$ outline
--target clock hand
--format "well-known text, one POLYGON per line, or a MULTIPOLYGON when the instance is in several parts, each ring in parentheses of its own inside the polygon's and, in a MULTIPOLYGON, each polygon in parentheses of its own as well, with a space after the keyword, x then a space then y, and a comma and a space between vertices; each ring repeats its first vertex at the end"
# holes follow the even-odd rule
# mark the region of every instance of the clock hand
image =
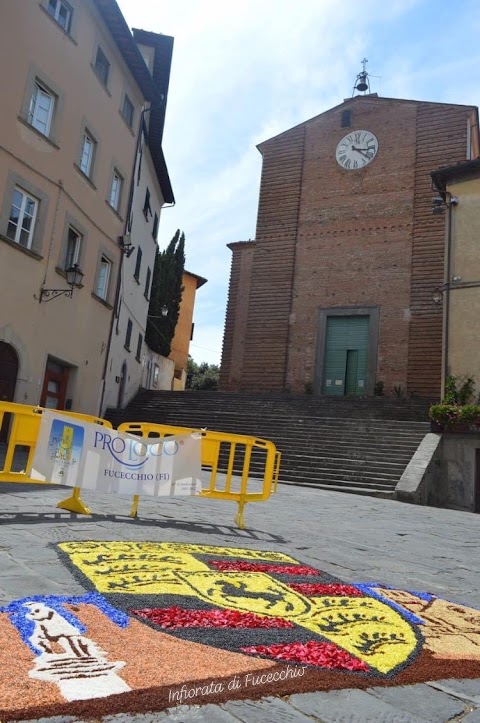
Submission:
POLYGON ((365 149, 356 148, 356 147, 352 145, 352 150, 356 151, 364 155, 368 156, 368 152, 369 148, 365 149))

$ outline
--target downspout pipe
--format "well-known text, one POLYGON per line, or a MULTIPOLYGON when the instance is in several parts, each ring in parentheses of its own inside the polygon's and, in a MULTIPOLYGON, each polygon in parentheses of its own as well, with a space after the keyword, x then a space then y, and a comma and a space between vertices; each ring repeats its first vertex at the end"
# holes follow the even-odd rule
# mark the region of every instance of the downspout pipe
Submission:
POLYGON ((449 332, 450 310, 450 291, 451 269, 452 245, 453 213, 453 207, 457 201, 453 201, 453 197, 450 197, 447 208, 448 213, 447 226, 446 268, 445 273, 446 279, 445 294, 444 323, 445 333, 444 356, 444 374, 442 396, 445 394, 446 383, 449 372, 449 332))
MULTIPOLYGON (((121 256, 118 270, 114 304, 112 312, 108 339, 102 377, 102 389, 98 414, 101 418, 104 403, 106 382, 107 370, 113 334, 115 319, 119 314, 119 304, 122 282, 122 275, 125 253, 119 242, 121 256)), ((143 133, 146 113, 150 111, 150 107, 142 109, 139 122, 129 191, 127 210, 124 226, 124 234, 129 232, 132 224, 131 213, 133 204, 135 181, 135 174, 139 150, 143 133)))

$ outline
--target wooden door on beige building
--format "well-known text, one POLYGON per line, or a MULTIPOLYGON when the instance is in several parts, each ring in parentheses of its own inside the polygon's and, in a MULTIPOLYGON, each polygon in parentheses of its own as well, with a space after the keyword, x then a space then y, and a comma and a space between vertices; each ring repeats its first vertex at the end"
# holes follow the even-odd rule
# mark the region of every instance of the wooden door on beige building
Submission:
MULTIPOLYGON (((18 356, 13 346, 5 342, 0 342, 0 401, 13 402, 14 400, 18 371, 18 356)), ((0 441, 6 441, 10 419, 11 414, 6 414, 0 427, 0 441)))
POLYGON ((40 402, 40 406, 48 408, 59 409, 65 409, 65 403, 67 387, 69 375, 69 367, 62 365, 60 362, 48 359, 46 367, 40 402))

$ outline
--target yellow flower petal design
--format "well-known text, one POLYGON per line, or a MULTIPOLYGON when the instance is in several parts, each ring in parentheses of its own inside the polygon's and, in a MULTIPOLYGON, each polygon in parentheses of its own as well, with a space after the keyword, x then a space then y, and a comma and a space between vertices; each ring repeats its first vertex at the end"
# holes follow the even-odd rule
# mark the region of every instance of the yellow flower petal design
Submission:
POLYGON ((413 628, 409 622, 387 604, 370 597, 359 597, 325 596, 310 599, 312 608, 307 615, 298 618, 294 621, 302 626, 340 646, 381 673, 386 674, 407 661, 419 644, 413 628))

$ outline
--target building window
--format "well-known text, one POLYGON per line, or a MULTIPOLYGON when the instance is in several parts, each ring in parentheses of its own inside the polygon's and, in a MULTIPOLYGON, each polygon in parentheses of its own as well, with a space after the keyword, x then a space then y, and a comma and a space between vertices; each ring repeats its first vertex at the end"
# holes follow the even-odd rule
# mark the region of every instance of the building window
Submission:
POLYGON ((63 0, 49 0, 47 8, 48 12, 65 31, 69 34, 71 26, 72 10, 70 5, 63 0))
POLYGON ((136 357, 135 357, 138 362, 141 362, 141 354, 143 341, 143 337, 141 333, 138 336, 137 346, 136 357))
POLYGON ((350 110, 346 110, 342 112, 341 119, 341 127, 350 127, 351 123, 351 112, 350 110))
POLYGON ((125 94, 122 109, 122 115, 127 124, 130 128, 133 126, 134 112, 134 106, 127 94, 125 94))
POLYGON ((109 202, 112 207, 113 208, 118 211, 120 205, 121 195, 123 183, 123 179, 117 171, 115 170, 113 174, 110 192, 109 202))
POLYGON ((69 227, 68 232, 66 253, 65 257, 64 270, 68 269, 79 262, 82 237, 73 227, 69 227))
POLYGON ((158 232, 159 221, 159 217, 157 213, 155 213, 154 218, 152 233, 152 237, 156 240, 158 232))
POLYGON ((140 278, 140 273, 142 258, 142 250, 139 246, 137 250, 135 269, 134 274, 134 278, 135 278, 138 283, 140 278))
POLYGON ((151 207, 150 202, 150 192, 148 188, 147 186, 144 203, 143 212, 145 218, 148 222, 148 215, 152 215, 151 207))
POLYGON ((26 248, 30 249, 32 245, 33 233, 39 204, 38 200, 34 198, 21 189, 16 186, 13 196, 6 236, 13 241, 26 248))
POLYGON ((55 102, 55 97, 37 82, 35 82, 30 102, 28 117, 28 122, 37 130, 44 135, 48 137, 50 131, 55 102))
POLYGON ((107 299, 109 283, 110 280, 112 264, 106 256, 102 255, 97 275, 97 278, 95 288, 95 295, 104 300, 107 299))
POLYGON ((126 350, 130 351, 130 347, 132 330, 132 321, 129 319, 127 323, 127 328, 126 332, 125 343, 124 345, 126 350))
POLYGON ((80 161, 80 168, 83 173, 88 177, 90 177, 92 172, 93 160, 95 149, 96 144, 93 138, 89 134, 87 131, 83 135, 82 147, 80 161))
POLYGON ((100 47, 98 47, 97 50, 95 62, 94 67, 97 75, 104 85, 106 86, 108 81, 110 67, 110 63, 100 47))
POLYGON ((149 300, 150 289, 151 277, 151 269, 148 267, 147 269, 145 285, 144 295, 147 300, 149 300))

